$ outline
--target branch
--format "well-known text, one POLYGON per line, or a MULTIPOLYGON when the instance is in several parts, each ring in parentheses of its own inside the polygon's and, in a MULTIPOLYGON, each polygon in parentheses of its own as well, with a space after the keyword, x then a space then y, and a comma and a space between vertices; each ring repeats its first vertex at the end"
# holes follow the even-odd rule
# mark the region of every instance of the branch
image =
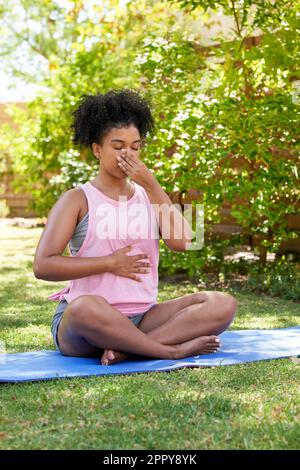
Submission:
POLYGON ((231 3, 234 16, 237 30, 238 35, 242 38, 241 29, 238 16, 236 11, 235 6, 234 0, 231 0, 231 3))

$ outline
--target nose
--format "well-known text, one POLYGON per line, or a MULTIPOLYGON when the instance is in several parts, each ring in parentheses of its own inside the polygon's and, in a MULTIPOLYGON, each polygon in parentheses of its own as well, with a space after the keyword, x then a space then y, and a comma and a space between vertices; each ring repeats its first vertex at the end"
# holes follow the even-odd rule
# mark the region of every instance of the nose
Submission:
POLYGON ((138 152, 134 151, 130 146, 128 147, 122 147, 120 151, 120 156, 137 156, 138 154, 138 152))
POLYGON ((122 147, 121 152, 121 156, 129 156, 131 155, 131 151, 130 147, 122 147))

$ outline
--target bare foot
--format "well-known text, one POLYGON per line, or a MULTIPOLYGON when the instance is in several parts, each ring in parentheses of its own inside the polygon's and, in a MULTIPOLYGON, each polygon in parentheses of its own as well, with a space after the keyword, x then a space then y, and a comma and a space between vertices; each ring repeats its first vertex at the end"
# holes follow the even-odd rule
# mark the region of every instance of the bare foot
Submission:
MULTIPOLYGON (((176 358, 175 355, 171 358, 178 359, 184 358, 189 356, 205 354, 214 353, 220 348, 221 344, 219 338, 214 335, 209 336, 201 336, 185 342, 171 346, 176 352, 176 358)), ((132 355, 124 352, 106 349, 103 354, 101 361, 102 365, 108 365, 120 362, 126 359, 132 355)))
POLYGON ((177 358, 182 358, 195 355, 207 354, 217 352, 217 351, 221 345, 220 341, 218 337, 214 335, 210 336, 204 336, 198 337, 180 344, 175 345, 177 350, 177 358))
POLYGON ((130 357, 130 354, 125 353, 120 351, 117 351, 109 349, 105 349, 103 354, 101 360, 102 365, 108 365, 120 362, 130 357))

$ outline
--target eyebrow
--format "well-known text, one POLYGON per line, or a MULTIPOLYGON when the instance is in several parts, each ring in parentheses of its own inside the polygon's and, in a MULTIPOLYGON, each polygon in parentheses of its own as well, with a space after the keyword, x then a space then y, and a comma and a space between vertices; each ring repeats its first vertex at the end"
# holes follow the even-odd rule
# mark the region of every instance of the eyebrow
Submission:
MULTIPOLYGON (((124 143, 126 141, 119 139, 112 139, 111 142, 120 142, 124 143)), ((141 139, 137 140, 136 140, 132 143, 141 142, 141 139)))

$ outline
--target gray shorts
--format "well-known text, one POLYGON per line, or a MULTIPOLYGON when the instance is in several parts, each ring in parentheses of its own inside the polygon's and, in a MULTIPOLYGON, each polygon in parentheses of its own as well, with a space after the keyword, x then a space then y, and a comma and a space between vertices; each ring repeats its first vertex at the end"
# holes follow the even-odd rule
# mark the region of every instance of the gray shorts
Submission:
MULTIPOLYGON (((60 322, 62 319, 64 311, 68 303, 66 300, 61 300, 58 304, 53 317, 51 327, 51 331, 55 345, 57 350, 60 351, 58 343, 57 334, 58 329, 60 322)), ((147 310, 147 311, 140 314, 134 315, 136 316, 126 317, 128 318, 138 327, 139 324, 142 320, 144 316, 147 312, 152 306, 147 310)))

